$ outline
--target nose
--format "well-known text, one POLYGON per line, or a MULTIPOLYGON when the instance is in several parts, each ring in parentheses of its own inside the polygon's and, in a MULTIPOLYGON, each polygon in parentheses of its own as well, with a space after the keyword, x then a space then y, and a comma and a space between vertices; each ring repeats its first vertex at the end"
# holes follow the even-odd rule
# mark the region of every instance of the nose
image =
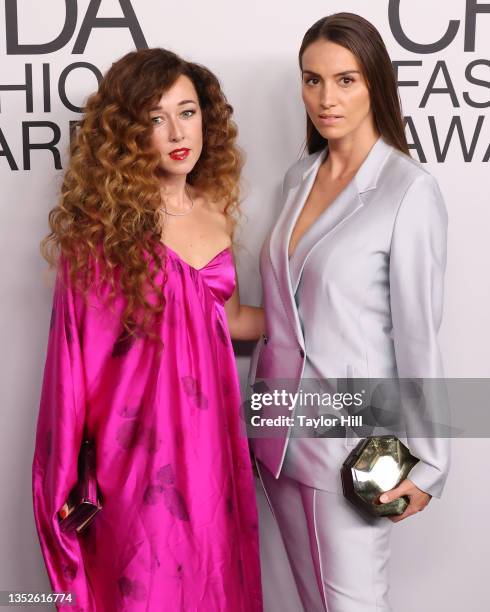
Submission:
POLYGON ((333 87, 328 87, 327 84, 324 84, 321 90, 320 101, 321 107, 327 110, 336 105, 336 102, 334 98, 333 87))
POLYGON ((172 142, 180 142, 184 137, 183 130, 182 132, 182 127, 176 119, 169 119, 169 140, 172 142))

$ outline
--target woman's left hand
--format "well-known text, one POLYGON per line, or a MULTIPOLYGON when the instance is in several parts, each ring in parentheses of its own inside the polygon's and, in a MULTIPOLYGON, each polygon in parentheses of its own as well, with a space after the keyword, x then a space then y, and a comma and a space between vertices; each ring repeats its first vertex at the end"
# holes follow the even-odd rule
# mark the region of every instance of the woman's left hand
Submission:
POLYGON ((394 516, 387 517, 393 522, 398 522, 416 513, 421 511, 427 506, 430 501, 432 496, 418 488, 411 480, 405 479, 396 487, 384 493, 380 497, 380 502, 385 503, 390 502, 402 496, 408 496, 410 501, 403 514, 394 516))

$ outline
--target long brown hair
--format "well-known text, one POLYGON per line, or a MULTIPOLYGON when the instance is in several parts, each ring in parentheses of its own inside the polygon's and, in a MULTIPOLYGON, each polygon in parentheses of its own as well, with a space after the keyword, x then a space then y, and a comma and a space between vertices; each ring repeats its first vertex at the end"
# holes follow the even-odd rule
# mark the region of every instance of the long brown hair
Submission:
MULTIPOLYGON (((353 13, 341 12, 324 17, 312 25, 305 34, 299 52, 299 65, 302 70, 302 59, 305 49, 311 44, 321 39, 338 44, 349 50, 357 59, 369 90, 375 127, 386 142, 409 156, 409 150, 404 128, 404 124, 400 99, 392 64, 385 45, 380 34, 373 24, 362 17, 353 13)), ((309 153, 314 153, 326 147, 329 143, 316 129, 308 115, 306 145, 309 153)))
POLYGON ((154 48, 131 52, 114 63, 100 83, 97 92, 89 97, 71 149, 70 163, 63 180, 60 202, 49 213, 50 232, 41 243, 41 252, 52 268, 59 265, 61 255, 67 261, 72 282, 86 295, 96 277, 110 283, 109 299, 116 296, 116 282, 126 300, 121 322, 130 334, 140 322, 153 337, 148 325, 153 314, 163 313, 164 305, 163 291, 153 281, 164 265, 165 253, 161 240, 162 219, 160 187, 156 172, 160 162, 160 154, 152 148, 150 139, 153 126, 148 112, 181 75, 187 75, 196 88, 203 119, 203 146, 201 156, 187 179, 195 189, 222 204, 224 212, 233 227, 238 209, 239 181, 242 159, 236 144, 237 128, 231 118, 233 111, 225 96, 215 75, 203 66, 186 61, 168 50, 154 48), (101 276, 96 275, 94 262, 98 262, 101 276), (152 294, 148 301, 148 288, 152 294))

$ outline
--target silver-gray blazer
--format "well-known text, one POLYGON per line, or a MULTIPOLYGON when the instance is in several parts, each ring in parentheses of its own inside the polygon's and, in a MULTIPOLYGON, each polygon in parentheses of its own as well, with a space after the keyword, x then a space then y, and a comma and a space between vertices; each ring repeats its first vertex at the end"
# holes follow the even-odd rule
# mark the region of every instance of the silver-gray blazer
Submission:
MULTIPOLYGON (((293 393, 304 378, 443 378, 443 368, 437 337, 442 317, 444 276, 446 261, 447 213, 437 181, 416 161, 403 154, 379 138, 351 182, 300 239, 292 258, 288 261, 288 246, 292 230, 312 187, 327 150, 310 155, 294 164, 286 174, 283 185, 283 208, 261 251, 260 262, 267 327, 267 332, 256 345, 250 365, 249 386, 258 378, 288 380, 293 393)), ((291 439, 291 427, 277 426, 271 435, 251 440, 255 454, 277 478, 282 468, 289 442, 297 460, 292 473, 299 480, 320 489, 341 491, 339 472, 342 462, 357 440, 352 438, 291 439)), ((449 467, 449 442, 446 438, 410 437, 409 433, 403 438, 420 461, 411 471, 410 478, 419 488, 440 498, 449 467)), ((267 417, 269 408, 264 407, 261 415, 267 417)))

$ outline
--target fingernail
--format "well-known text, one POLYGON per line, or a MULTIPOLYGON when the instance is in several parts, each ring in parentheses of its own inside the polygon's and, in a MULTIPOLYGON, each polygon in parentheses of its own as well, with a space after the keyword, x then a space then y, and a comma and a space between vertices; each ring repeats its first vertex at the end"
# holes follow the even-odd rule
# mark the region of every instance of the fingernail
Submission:
POLYGON ((383 503, 387 502, 389 498, 388 497, 386 494, 384 494, 380 496, 380 501, 383 503))

